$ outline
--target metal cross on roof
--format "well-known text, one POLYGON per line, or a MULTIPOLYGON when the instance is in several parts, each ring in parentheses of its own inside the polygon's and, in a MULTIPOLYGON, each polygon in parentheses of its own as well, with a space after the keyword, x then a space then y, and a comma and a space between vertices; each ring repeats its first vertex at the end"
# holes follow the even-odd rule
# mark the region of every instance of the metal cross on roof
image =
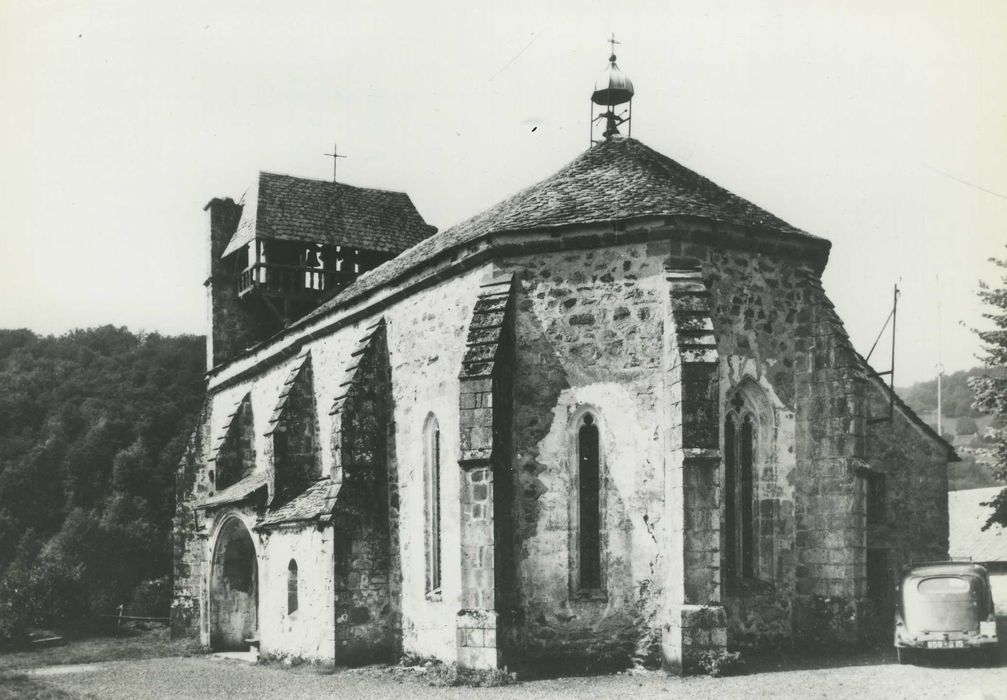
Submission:
POLYGON ((613 61, 616 59, 615 54, 615 45, 621 45, 621 43, 616 40, 613 32, 609 40, 608 41, 611 45, 611 56, 610 60, 613 61))
POLYGON ((322 154, 325 156, 333 158, 333 182, 336 182, 337 178, 337 158, 347 158, 348 156, 338 153, 338 149, 336 144, 334 142, 333 153, 331 154, 322 154))

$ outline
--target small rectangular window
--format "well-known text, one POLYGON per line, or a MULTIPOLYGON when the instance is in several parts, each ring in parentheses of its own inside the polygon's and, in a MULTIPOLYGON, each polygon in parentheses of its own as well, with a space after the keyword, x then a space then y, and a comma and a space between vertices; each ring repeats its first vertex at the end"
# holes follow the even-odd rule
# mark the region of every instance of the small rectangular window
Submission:
POLYGON ((287 602, 288 610, 288 615, 294 612, 299 608, 298 593, 298 568, 295 560, 290 560, 288 567, 288 598, 287 602))

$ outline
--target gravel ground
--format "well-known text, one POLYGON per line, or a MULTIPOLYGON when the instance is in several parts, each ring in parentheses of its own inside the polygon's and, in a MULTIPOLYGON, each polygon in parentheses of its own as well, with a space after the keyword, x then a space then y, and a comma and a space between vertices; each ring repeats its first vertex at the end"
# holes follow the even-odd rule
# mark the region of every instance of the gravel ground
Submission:
POLYGON ((656 673, 567 678, 522 682, 515 685, 492 688, 435 688, 425 684, 419 672, 414 679, 397 680, 378 667, 330 672, 307 668, 284 669, 274 666, 254 666, 235 660, 202 657, 149 659, 39 668, 29 672, 32 682, 56 692, 62 691, 78 697, 119 698, 309 698, 335 696, 350 698, 483 698, 490 699, 561 698, 686 698, 690 700, 775 697, 800 698, 1007 698, 1007 667, 985 668, 962 665, 934 667, 900 666, 887 659, 873 664, 771 671, 720 679, 701 677, 679 679, 656 673))

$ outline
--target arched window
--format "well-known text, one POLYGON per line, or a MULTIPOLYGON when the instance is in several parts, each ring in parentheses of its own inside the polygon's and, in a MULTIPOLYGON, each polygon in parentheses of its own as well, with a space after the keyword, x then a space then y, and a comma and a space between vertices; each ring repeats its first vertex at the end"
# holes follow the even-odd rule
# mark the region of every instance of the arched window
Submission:
POLYGON ((755 578, 757 568, 756 535, 757 524, 756 491, 759 426, 758 419, 751 402, 747 400, 743 392, 738 390, 730 401, 725 421, 724 456, 725 471, 724 492, 724 541, 723 562, 725 578, 729 581, 739 578, 755 578))
POLYGON ((597 590, 602 587, 601 564, 602 556, 601 467, 599 437, 599 431, 592 413, 585 413, 578 422, 576 443, 578 491, 578 587, 582 590, 597 590))
POLYGON ((439 594, 441 587, 441 515, 440 511, 441 497, 440 481, 441 457, 441 437, 437 419, 431 414, 427 419, 424 430, 424 476, 426 575, 426 590, 428 594, 439 594))
POLYGON ((288 565, 287 598, 288 615, 294 612, 298 609, 298 567, 295 560, 291 559, 288 565))

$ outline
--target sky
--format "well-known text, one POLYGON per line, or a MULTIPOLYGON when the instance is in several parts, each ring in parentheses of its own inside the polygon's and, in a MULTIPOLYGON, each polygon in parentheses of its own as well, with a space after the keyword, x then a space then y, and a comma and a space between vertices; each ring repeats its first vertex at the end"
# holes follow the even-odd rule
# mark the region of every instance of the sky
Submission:
MULTIPOLYGON (((0 252, 6 264, 0 280, 0 325, 51 333, 108 323, 164 333, 204 333, 208 222, 203 207, 213 196, 239 198, 260 170, 329 179, 333 142, 349 157, 338 162, 340 182, 408 192, 426 220, 443 230, 556 171, 588 147, 589 99, 594 80, 606 66, 609 33, 615 32, 619 65, 635 83, 633 136, 798 227, 834 243, 824 283, 857 349, 866 354, 890 311, 893 285, 900 285, 895 383, 902 385, 934 376, 938 362, 951 372, 978 364, 979 345, 969 328, 982 324, 977 282, 999 280, 989 257, 1007 255, 1007 7, 1001 0, 827 1, 734 0, 446 2, 244 1, 0 0, 0 252)), ((871 364, 888 370, 890 345, 882 339, 871 364)))

